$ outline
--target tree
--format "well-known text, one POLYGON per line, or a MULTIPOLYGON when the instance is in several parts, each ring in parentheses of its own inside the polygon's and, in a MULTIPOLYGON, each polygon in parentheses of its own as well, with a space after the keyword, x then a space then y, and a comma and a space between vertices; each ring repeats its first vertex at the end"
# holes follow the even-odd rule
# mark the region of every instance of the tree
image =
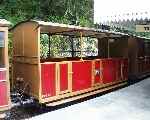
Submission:
MULTIPOLYGON (((0 3, 0 17, 4 18, 8 20, 12 23, 12 26, 16 25, 19 22, 31 19, 36 19, 40 20, 56 22, 61 23, 76 25, 85 26, 89 26, 87 27, 93 26, 93 10, 94 12, 93 4, 94 0, 1 0, 0 3)), ((43 44, 41 49, 44 49, 44 51, 48 52, 47 46, 48 40, 46 36, 45 36, 43 37, 42 38, 42 44, 43 44)), ((55 46, 56 45, 60 43, 60 38, 56 37, 53 37, 52 40, 55 46)), ((9 47, 10 45, 9 49, 10 53, 12 50, 12 44, 11 37, 10 35, 9 47)), ((54 47, 53 48, 53 54, 58 53, 58 48, 54 47)), ((68 49, 67 46, 68 48, 67 44, 65 49, 68 49)), ((45 55, 45 53, 42 54, 45 55)))
POLYGON ((43 0, 2 0, 0 3, 0 15, 1 17, 6 19, 13 23, 13 25, 17 24, 18 22, 30 19, 38 19, 46 21, 58 22, 62 23, 66 23, 85 26, 91 26, 93 22, 93 0, 43 0))

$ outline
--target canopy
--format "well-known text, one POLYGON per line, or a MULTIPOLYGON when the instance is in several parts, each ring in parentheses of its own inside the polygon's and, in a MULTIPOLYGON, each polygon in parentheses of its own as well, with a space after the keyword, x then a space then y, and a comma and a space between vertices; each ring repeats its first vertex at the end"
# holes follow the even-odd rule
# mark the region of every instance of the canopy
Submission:
POLYGON ((9 30, 12 31, 13 29, 21 24, 31 23, 36 24, 37 24, 37 28, 40 28, 40 33, 44 33, 52 35, 63 35, 76 37, 80 37, 81 34, 80 34, 82 31, 82 36, 85 37, 99 37, 97 38, 106 37, 120 37, 126 35, 128 35, 123 33, 118 32, 114 32, 105 30, 92 28, 84 27, 77 26, 64 24, 48 22, 35 20, 31 20, 29 21, 24 21, 20 23, 19 22, 18 24, 9 30))
POLYGON ((120 37, 124 35, 126 35, 126 34, 118 32, 114 32, 105 30, 98 29, 85 27, 76 26, 72 25, 63 24, 48 22, 40 21, 32 20, 37 23, 38 23, 39 27, 40 27, 41 33, 48 33, 53 35, 53 34, 55 35, 60 34, 58 35, 62 35, 77 36, 75 37, 80 36, 80 32, 82 32, 82 35, 85 37, 89 37, 87 36, 94 37, 120 37))

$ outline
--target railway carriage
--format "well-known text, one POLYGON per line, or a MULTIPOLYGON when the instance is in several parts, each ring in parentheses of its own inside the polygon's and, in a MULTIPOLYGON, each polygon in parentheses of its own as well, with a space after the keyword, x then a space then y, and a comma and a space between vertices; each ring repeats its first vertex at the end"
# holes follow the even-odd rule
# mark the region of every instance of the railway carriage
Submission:
MULTIPOLYGON (((62 24, 53 23, 49 22, 39 21, 32 20, 32 21, 21 22, 10 30, 13 34, 13 85, 20 83, 21 88, 25 90, 25 94, 32 96, 41 103, 46 104, 50 106, 56 105, 71 101, 85 97, 118 87, 123 86, 127 84, 128 74, 128 60, 127 56, 109 56, 110 49, 107 53, 106 51, 107 55, 102 53, 104 47, 100 47, 97 55, 93 57, 86 57, 83 53, 83 38, 87 38, 87 37, 96 39, 99 44, 101 43, 101 38, 107 38, 108 36, 112 38, 121 38, 121 36, 126 36, 126 35, 93 29, 88 28, 62 24), (72 48, 72 53, 70 57, 63 56, 58 58, 52 56, 51 51, 51 36, 63 36, 67 37, 66 41, 69 40, 73 41, 74 37, 78 39, 78 44, 80 44, 80 48, 78 51, 79 56, 74 56, 74 51, 72 48), (48 47, 48 54, 46 58, 42 58, 41 51, 41 45, 42 47, 41 38, 42 34, 46 34, 49 36, 48 47)), ((107 50, 111 47, 106 45, 107 50)))
POLYGON ((10 92, 9 85, 10 87, 9 76, 9 63, 8 58, 9 60, 8 55, 8 27, 10 24, 9 22, 3 19, 0 19, 0 114, 3 111, 5 111, 9 109, 11 104, 10 99, 10 92))
POLYGON ((150 68, 149 64, 150 60, 149 48, 150 44, 148 44, 149 42, 149 40, 145 38, 139 37, 131 37, 128 39, 129 45, 129 57, 131 62, 130 63, 130 68, 129 77, 131 77, 131 79, 141 79, 146 76, 150 75, 150 68))
MULTIPOLYGON (((31 20, 32 21, 28 21, 22 22, 18 24, 10 30, 13 36, 13 54, 12 67, 13 65, 12 73, 12 90, 14 90, 13 88, 17 88, 21 90, 21 94, 33 97, 37 101, 42 104, 45 104, 49 106, 53 106, 61 104, 78 99, 82 98, 115 88, 125 86, 131 80, 142 78, 146 75, 150 75, 150 54, 149 50, 150 46, 148 39, 137 37, 115 32, 110 32, 97 29, 68 25, 48 22, 31 20), (92 41, 96 41, 97 47, 97 53, 91 54, 84 51, 84 39, 91 39, 92 41), (55 56, 55 53, 52 53, 56 46, 52 46, 52 42, 56 43, 53 45, 60 46, 56 44, 58 39, 64 48, 65 42, 70 41, 70 48, 61 52, 61 55, 55 56), (47 36, 46 38, 42 39, 43 36, 47 36), (86 55, 90 54, 90 56, 86 55)), ((3 20, 2 23, 0 20, 0 56, 1 54, 0 63, 0 111, 4 111, 9 109, 11 104, 10 99, 10 92, 9 88, 10 84, 8 70, 9 72, 8 55, 8 30, 9 22, 3 20)))

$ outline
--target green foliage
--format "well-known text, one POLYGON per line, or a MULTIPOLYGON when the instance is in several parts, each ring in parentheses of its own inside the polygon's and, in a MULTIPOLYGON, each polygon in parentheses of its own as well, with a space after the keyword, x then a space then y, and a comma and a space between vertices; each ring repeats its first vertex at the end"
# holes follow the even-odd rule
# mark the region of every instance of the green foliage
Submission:
POLYGON ((47 58, 49 54, 51 57, 61 57, 61 55, 59 55, 65 51, 66 52, 71 50, 70 45, 69 37, 58 35, 54 35, 49 37, 47 34, 42 34, 41 37, 41 42, 40 40, 41 44, 41 52, 40 50, 41 54, 42 59, 43 58, 47 58), (50 51, 49 48, 49 44, 50 46, 50 51), (49 43, 50 41, 50 45, 49 43))
POLYGON ((76 25, 91 26, 93 22, 93 0, 43 0, 2 0, 0 3, 0 17, 4 18, 8 20, 13 23, 13 25, 17 24, 18 22, 30 19, 38 19, 46 21, 50 21, 55 22, 72 24, 76 25))
MULTIPOLYGON (((90 27, 93 26, 93 13, 94 9, 93 6, 94 0, 1 0, 0 3, 0 17, 6 19, 12 23, 12 26, 16 25, 19 22, 32 19, 55 22, 68 24, 84 26, 90 27)), ((66 51, 71 49, 69 41, 67 43, 66 40, 67 38, 60 36, 54 36, 52 37, 51 38, 51 44, 52 46, 50 50, 51 52, 51 56, 55 56, 59 55, 60 51, 66 51)), ((48 35, 42 35, 41 38, 41 53, 42 57, 47 57, 49 51, 49 47, 48 45, 49 39, 48 35)), ((9 53, 11 57, 12 47, 12 38, 10 34, 9 37, 9 53)))
MULTIPOLYGON (((74 52, 74 56, 76 56, 80 57, 81 46, 80 42, 80 38, 71 38, 68 36, 54 35, 49 37, 47 34, 42 34, 41 37, 41 58, 45 58, 49 57, 50 54, 50 57, 70 57, 72 56, 72 52, 74 52), (50 41, 50 47, 49 46, 48 44, 50 41), (73 49, 71 45, 73 44, 73 49), (49 51, 49 47, 50 49, 49 51)), ((83 56, 93 56, 97 55, 96 41, 97 41, 96 39, 88 37, 83 37, 83 46, 82 50, 83 52, 83 56)))
POLYGON ((41 49, 40 53, 42 58, 46 58, 48 54, 49 50, 48 43, 49 43, 49 39, 47 34, 44 34, 39 37, 41 37, 40 40, 40 44, 41 44, 40 48, 41 46, 40 51, 41 49))

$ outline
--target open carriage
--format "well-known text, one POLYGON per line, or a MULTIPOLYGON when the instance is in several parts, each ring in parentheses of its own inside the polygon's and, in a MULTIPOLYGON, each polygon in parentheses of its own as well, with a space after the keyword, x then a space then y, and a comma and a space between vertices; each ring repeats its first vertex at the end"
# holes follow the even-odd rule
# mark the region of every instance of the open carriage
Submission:
POLYGON ((85 97, 118 87, 123 86, 127 84, 128 74, 128 61, 127 56, 110 56, 108 50, 110 49, 108 45, 106 45, 107 50, 106 54, 102 54, 103 48, 99 45, 104 45, 101 40, 103 38, 118 38, 118 39, 125 35, 108 32, 89 28, 48 22, 38 21, 25 21, 27 22, 22 22, 17 25, 11 30, 13 34, 13 83, 14 87, 17 82, 22 83, 22 89, 24 89, 26 94, 30 95, 37 99, 41 103, 45 103, 49 105, 56 105, 71 101, 85 97), (62 55, 56 57, 52 51, 53 48, 51 38, 56 38, 63 41, 68 40, 71 42, 69 51, 64 50, 62 55), (96 41, 99 46, 98 49, 98 53, 94 53, 93 55, 87 56, 84 50, 84 39, 88 38, 96 41), (48 36, 47 48, 43 50, 47 50, 46 57, 43 58, 41 48, 43 46, 41 40, 43 34, 48 36), (79 49, 74 49, 75 43, 78 43, 79 49), (68 52, 69 55, 65 54, 68 52))

